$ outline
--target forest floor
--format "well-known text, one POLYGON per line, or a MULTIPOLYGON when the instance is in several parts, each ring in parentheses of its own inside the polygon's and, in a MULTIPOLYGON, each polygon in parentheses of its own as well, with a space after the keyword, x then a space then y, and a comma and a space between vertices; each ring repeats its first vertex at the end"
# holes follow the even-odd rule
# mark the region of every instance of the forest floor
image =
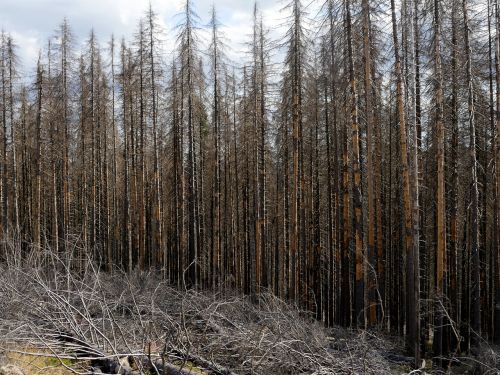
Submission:
MULTIPOLYGON (((118 274, 111 275, 101 272, 89 263, 78 276, 63 267, 26 268, 11 266, 0 268, 0 368, 8 364, 16 365, 25 374, 113 373, 130 374, 162 374, 175 375, 198 374, 214 375, 273 374, 410 374, 412 358, 404 356, 402 339, 371 331, 353 331, 338 327, 326 328, 309 314, 290 305, 269 294, 263 294, 258 302, 222 287, 219 293, 180 289, 164 282, 159 276, 152 273, 118 274)), ((477 371, 494 374, 498 373, 499 353, 489 348, 483 359, 468 367, 463 364, 454 367, 462 373, 477 371)))

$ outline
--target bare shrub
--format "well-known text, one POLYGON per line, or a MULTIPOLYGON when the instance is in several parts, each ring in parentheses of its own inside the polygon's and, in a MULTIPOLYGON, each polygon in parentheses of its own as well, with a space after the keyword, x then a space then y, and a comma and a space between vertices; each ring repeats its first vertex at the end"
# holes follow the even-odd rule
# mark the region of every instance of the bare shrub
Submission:
POLYGON ((26 256, 27 261, 0 266, 0 338, 1 345, 38 348, 42 355, 51 355, 60 359, 63 366, 80 373, 91 373, 90 367, 98 361, 108 360, 118 364, 123 358, 129 358, 139 372, 146 362, 153 364, 170 363, 181 369, 195 365, 211 374, 285 374, 390 373, 389 363, 381 356, 392 349, 386 341, 368 332, 353 333, 340 329, 326 329, 307 313, 287 304, 269 293, 262 293, 257 301, 230 290, 211 292, 193 289, 180 290, 166 283, 157 272, 127 274, 118 272, 111 274, 102 272, 87 253, 75 252, 76 256, 62 258, 48 250, 32 249, 40 253, 26 256), (64 359, 80 359, 69 364, 64 359))

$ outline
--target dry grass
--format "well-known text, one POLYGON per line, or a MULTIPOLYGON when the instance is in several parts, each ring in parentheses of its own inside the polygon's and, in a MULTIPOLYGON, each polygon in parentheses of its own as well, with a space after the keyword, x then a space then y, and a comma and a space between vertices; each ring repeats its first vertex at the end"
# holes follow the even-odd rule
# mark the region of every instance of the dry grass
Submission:
POLYGON ((24 375, 69 375, 74 373, 63 365, 69 366, 73 365, 73 361, 66 359, 60 360, 51 356, 49 352, 40 351, 35 348, 25 347, 26 348, 19 347, 17 348, 6 349, 4 353, 5 362, 14 365, 23 371, 24 375))

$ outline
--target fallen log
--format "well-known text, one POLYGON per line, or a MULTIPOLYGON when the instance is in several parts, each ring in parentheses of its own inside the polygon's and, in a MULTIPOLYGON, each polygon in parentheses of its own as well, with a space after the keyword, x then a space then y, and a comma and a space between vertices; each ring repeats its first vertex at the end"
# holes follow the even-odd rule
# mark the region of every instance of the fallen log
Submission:
POLYGON ((132 375, 136 375, 142 373, 137 369, 147 370, 150 374, 165 375, 184 375, 193 374, 194 369, 199 373, 209 375, 237 375, 229 369, 197 356, 190 354, 185 354, 181 350, 174 348, 168 349, 168 357, 176 357, 185 364, 191 364, 188 366, 182 366, 174 364, 163 358, 152 359, 150 355, 142 354, 143 355, 114 356, 108 356, 99 350, 92 347, 89 343, 77 338, 66 332, 58 332, 55 336, 56 340, 62 343, 65 350, 71 349, 76 358, 85 359, 89 361, 90 367, 93 373, 113 374, 132 375))
POLYGON ((193 363, 208 370, 210 370, 213 375, 238 375, 230 370, 220 365, 199 356, 195 356, 191 354, 185 354, 178 349, 172 349, 168 352, 179 357, 186 361, 192 362, 193 363))
POLYGON ((133 375, 138 375, 146 371, 151 374, 162 375, 193 375, 194 373, 198 374, 213 375, 212 371, 199 367, 191 365, 187 366, 176 365, 159 359, 152 360, 146 356, 141 356, 140 358, 134 357, 126 357, 110 359, 111 358, 96 359, 92 361, 91 368, 92 373, 97 374, 110 374, 133 375))
POLYGON ((111 357, 105 356, 92 358, 89 362, 93 373, 132 375, 137 375, 141 373, 138 369, 147 370, 150 374, 165 375, 186 375, 195 373, 209 375, 238 375, 224 367, 202 358, 191 355, 184 355, 180 350, 169 352, 169 356, 176 356, 184 365, 175 364, 161 358, 152 359, 149 355, 131 355, 123 357, 111 357))

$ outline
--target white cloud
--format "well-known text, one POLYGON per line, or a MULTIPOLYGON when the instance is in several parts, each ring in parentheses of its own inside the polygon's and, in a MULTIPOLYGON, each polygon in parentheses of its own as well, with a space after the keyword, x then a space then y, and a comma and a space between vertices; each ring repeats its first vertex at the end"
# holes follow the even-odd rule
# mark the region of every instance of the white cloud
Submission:
MULTIPOLYGON (((13 35, 19 47, 19 53, 26 68, 32 69, 36 61, 39 48, 44 46, 65 16, 68 20, 77 40, 77 45, 81 45, 88 36, 92 27, 103 46, 113 33, 118 40, 123 36, 129 41, 137 29, 138 20, 144 15, 149 6, 150 0, 1 0, 0 26, 13 35)), ((241 51, 246 49, 245 43, 250 40, 253 14, 253 0, 194 0, 193 5, 200 17, 201 26, 205 26, 208 22, 211 7, 214 2, 230 49, 227 53, 232 60, 241 59, 241 51)), ((182 11, 184 0, 151 0, 152 7, 158 16, 158 22, 164 32, 165 48, 172 49, 174 42, 174 27, 177 20, 176 15, 182 11)), ((281 0, 269 1, 260 0, 258 5, 262 10, 265 23, 270 30, 270 37, 274 39, 278 38, 285 32, 282 25, 285 15, 279 10, 284 6, 281 0)))
POLYGON ((41 43, 39 34, 35 32, 29 31, 22 33, 15 31, 10 32, 11 36, 12 34, 13 39, 19 48, 21 61, 22 64, 31 66, 31 63, 27 63, 29 62, 36 61, 38 57, 40 49, 41 43))

